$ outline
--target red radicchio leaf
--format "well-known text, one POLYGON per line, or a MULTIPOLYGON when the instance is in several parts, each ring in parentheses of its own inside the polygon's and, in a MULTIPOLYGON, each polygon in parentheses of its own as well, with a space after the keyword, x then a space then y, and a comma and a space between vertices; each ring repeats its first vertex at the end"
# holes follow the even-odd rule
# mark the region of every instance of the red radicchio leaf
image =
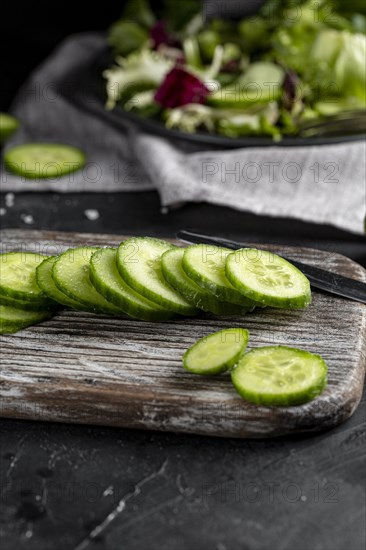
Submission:
POLYGON ((164 80, 156 92, 154 98, 156 102, 167 108, 173 108, 185 105, 191 103, 203 103, 209 92, 208 87, 196 77, 180 67, 175 67, 167 74, 164 80))
POLYGON ((154 26, 150 30, 150 37, 153 42, 154 49, 157 49, 160 45, 164 44, 173 47, 179 47, 180 43, 174 36, 170 35, 166 29, 165 22, 160 20, 156 22, 154 26))
POLYGON ((296 99, 297 93, 297 88, 299 84, 299 79, 294 71, 288 70, 286 73, 283 85, 284 97, 284 103, 286 108, 290 110, 296 99))

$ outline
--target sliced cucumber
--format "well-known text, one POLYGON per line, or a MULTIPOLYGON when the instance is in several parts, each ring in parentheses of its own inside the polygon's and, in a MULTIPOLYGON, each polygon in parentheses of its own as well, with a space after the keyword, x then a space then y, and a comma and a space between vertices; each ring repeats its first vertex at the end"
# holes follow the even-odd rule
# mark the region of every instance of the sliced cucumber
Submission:
POLYGON ((232 381, 239 394, 245 399, 256 404, 272 406, 284 406, 297 405, 312 400, 322 392, 327 382, 327 365, 320 356, 298 349, 282 346, 273 346, 255 349, 241 357, 236 367, 231 374, 232 381))
POLYGON ((286 260, 270 252, 248 248, 235 251, 229 255, 226 262, 226 274, 231 283, 242 293, 251 299, 268 306, 288 308, 304 308, 311 302, 311 290, 309 281, 302 272, 286 260))
POLYGON ((185 249, 182 264, 184 270, 189 278, 193 279, 198 285, 210 292, 220 300, 243 306, 249 309, 253 309, 258 304, 244 296, 227 280, 225 273, 225 265, 227 257, 233 252, 231 250, 211 245, 199 244, 193 245, 185 249))
POLYGON ((11 323, 7 323, 6 321, 2 321, 0 317, 0 335, 9 334, 14 334, 25 328, 30 325, 17 324, 11 323))
POLYGON ((3 143, 18 129, 19 125, 19 121, 13 116, 6 113, 0 112, 0 142, 3 143))
POLYGON ((190 348, 185 353, 183 357, 183 367, 190 372, 197 374, 206 375, 218 374, 227 370, 233 367, 245 350, 249 339, 249 333, 246 329, 238 328, 231 328, 222 330, 204 337, 199 340, 190 348))
POLYGON ((90 279, 96 290, 108 300, 123 310, 126 314, 139 319, 150 321, 164 321, 174 317, 174 313, 146 299, 135 291, 122 279, 117 268, 116 261, 116 249, 105 248, 99 250, 92 255, 90 263, 90 279))
POLYGON ((3 305, 0 305, 0 334, 9 334, 14 333, 28 326, 36 324, 50 317, 51 316, 49 311, 41 311, 35 312, 27 311, 12 307, 3 305))
POLYGON ((86 308, 84 305, 71 298, 59 290, 52 277, 52 272, 54 264, 57 258, 56 255, 45 259, 36 269, 36 278, 38 286, 40 287, 47 296, 58 303, 75 310, 85 310, 86 308))
POLYGON ((123 279, 137 292, 152 301, 167 309, 183 315, 194 315, 198 310, 194 307, 170 286, 165 279, 161 267, 161 257, 164 252, 174 248, 172 245, 162 240, 146 237, 132 238, 122 242, 118 249, 116 259, 118 269, 123 279))
POLYGON ((215 296, 198 285, 191 279, 187 275, 183 269, 182 264, 185 249, 181 248, 176 248, 166 251, 162 256, 161 261, 162 271, 164 276, 170 285, 178 292, 189 302, 196 307, 205 311, 213 313, 217 315, 244 315, 248 310, 243 307, 231 303, 218 300, 215 296))
POLYGON ((36 281, 36 268, 46 257, 42 255, 28 252, 13 252, 0 255, 0 296, 7 297, 12 299, 21 300, 35 304, 40 307, 46 308, 58 305, 48 297, 39 287, 36 281))
POLYGON ((30 179, 51 178, 56 178, 75 171, 81 168, 85 165, 85 154, 79 149, 65 144, 43 143, 26 143, 7 150, 4 155, 4 161, 6 166, 10 171, 30 179))
POLYGON ((89 264, 91 257, 98 249, 94 247, 79 247, 81 248, 70 249, 56 258, 52 271, 52 276, 57 288, 71 299, 84 305, 87 310, 99 313, 104 313, 116 315, 120 315, 124 312, 109 302, 95 289, 90 280, 89 275, 89 264))
POLYGON ((16 308, 22 310, 35 312, 47 310, 48 309, 52 311, 57 309, 60 307, 59 304, 52 305, 52 307, 46 307, 43 303, 31 302, 16 299, 8 296, 0 295, 0 304, 3 305, 16 308))

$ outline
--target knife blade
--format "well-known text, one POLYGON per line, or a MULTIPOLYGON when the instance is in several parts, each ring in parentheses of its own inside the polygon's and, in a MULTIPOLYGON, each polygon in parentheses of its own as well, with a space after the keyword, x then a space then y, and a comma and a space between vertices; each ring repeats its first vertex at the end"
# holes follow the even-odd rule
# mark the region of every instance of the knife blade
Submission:
MULTIPOLYGON (((306 275, 313 287, 329 293, 366 304, 366 283, 337 274, 333 272, 316 267, 310 265, 284 256, 281 256, 290 262, 306 275)), ((225 247, 230 249, 237 250, 241 248, 251 247, 252 245, 196 232, 189 230, 179 230, 176 235, 179 240, 191 244, 208 244, 225 247)))

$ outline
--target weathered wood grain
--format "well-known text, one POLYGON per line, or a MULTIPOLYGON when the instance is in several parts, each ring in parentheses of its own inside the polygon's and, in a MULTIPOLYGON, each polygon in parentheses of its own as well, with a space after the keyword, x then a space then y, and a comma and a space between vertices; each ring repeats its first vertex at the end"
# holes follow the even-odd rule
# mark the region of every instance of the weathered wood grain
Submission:
MULTIPOLYGON (((96 424, 233 437, 261 437, 306 431, 327 429, 347 419, 354 411, 361 397, 366 364, 366 305, 315 292, 311 306, 305 311, 282 311, 271 309, 257 311, 242 318, 216 318, 207 315, 165 323, 153 323, 67 311, 61 312, 52 319, 14 335, 1 336, 0 404, 2 416, 64 422, 96 424), (197 338, 222 328, 242 325, 250 330, 250 346, 281 344, 299 347, 321 354, 329 365, 328 387, 320 397, 308 404, 287 408, 258 407, 245 402, 237 396, 228 375, 204 378, 192 375, 184 371, 181 365, 181 355, 197 338)), ((1 252, 12 250, 29 250, 50 254, 58 253, 71 246, 86 245, 115 245, 124 238, 119 236, 38 231, 4 230, 1 234, 1 252)), ((342 256, 312 249, 268 246, 273 251, 365 281, 366 272, 361 266, 342 256)))

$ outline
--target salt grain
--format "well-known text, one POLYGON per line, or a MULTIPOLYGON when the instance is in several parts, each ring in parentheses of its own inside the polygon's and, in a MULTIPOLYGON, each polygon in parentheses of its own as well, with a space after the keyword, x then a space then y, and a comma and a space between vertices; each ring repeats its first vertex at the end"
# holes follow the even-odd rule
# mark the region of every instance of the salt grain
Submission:
POLYGON ((23 222, 28 225, 30 225, 34 223, 34 219, 32 215, 28 214, 21 214, 20 217, 23 222))
POLYGON ((8 208, 14 206, 14 200, 15 196, 14 193, 7 193, 5 196, 5 203, 8 208))
POLYGON ((0 208, 0 216, 4 216, 6 213, 6 209, 4 208, 0 208))
POLYGON ((97 220, 100 216, 99 211, 95 209, 88 209, 84 211, 84 214, 88 220, 92 221, 97 220))

